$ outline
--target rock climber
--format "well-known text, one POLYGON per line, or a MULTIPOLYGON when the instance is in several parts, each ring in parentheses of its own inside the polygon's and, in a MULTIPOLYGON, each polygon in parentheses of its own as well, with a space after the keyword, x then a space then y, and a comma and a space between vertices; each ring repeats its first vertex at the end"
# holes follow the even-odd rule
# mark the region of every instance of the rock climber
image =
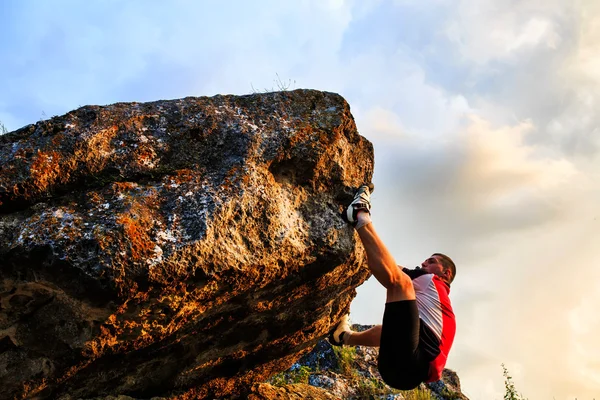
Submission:
POLYGON ((329 339, 332 344, 353 346, 357 345, 379 347, 378 369, 385 383, 396 389, 407 390, 415 388, 422 382, 432 382, 440 379, 455 335, 456 326, 454 314, 449 297, 450 286, 457 272, 453 261, 444 254, 436 253, 425 260, 420 266, 412 270, 398 266, 393 257, 376 232, 371 219, 371 206, 370 197, 374 188, 373 184, 360 186, 351 204, 344 210, 343 218, 354 226, 366 252, 368 266, 373 275, 387 290, 386 301, 382 324, 361 332, 352 332, 348 320, 348 315, 344 316, 335 330, 331 332, 329 339))

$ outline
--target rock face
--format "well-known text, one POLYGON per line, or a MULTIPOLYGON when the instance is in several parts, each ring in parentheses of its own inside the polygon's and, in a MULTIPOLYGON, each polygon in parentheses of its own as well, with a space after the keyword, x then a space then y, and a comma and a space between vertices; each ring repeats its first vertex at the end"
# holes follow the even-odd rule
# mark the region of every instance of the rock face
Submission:
POLYGON ((358 134, 347 103, 338 94, 301 90, 290 92, 204 98, 84 107, 64 115, 0 136, 0 398, 43 398, 70 399, 122 395, 135 397, 177 396, 181 399, 247 396, 253 384, 285 369, 317 343, 347 311, 357 286, 369 276, 355 232, 340 219, 341 205, 349 203, 356 187, 372 178, 373 146, 358 134))
POLYGON ((300 383, 298 384, 291 384, 279 387, 268 384, 258 384, 253 387, 253 392, 248 396, 248 400, 270 400, 274 399, 287 400, 339 400, 340 398, 333 395, 323 389, 306 384, 300 383))
MULTIPOLYGON (((352 347, 335 348, 326 340, 321 340, 312 351, 301 358, 288 370, 271 378, 270 382, 257 384, 253 387, 251 398, 255 400, 267 400, 275 398, 284 400, 301 399, 340 399, 355 400, 372 399, 393 400, 416 399, 451 400, 469 400, 462 392, 458 375, 450 369, 444 369, 441 381, 423 384, 411 391, 400 391, 387 386, 383 381, 377 367, 378 348, 360 346, 352 347)), ((372 327, 367 325, 352 325, 353 331, 362 331, 372 327)))

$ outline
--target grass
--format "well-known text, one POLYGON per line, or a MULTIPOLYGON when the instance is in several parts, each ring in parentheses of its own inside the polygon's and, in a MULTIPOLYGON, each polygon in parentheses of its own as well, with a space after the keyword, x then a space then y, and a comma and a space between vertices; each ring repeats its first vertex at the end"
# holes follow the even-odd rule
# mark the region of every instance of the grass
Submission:
POLYGON ((310 367, 304 366, 293 366, 289 372, 284 371, 277 374, 271 377, 269 381, 272 385, 277 386, 284 386, 288 384, 296 384, 301 383, 308 384, 308 381, 311 374, 315 372, 310 367))
POLYGON ((405 400, 430 400, 434 399, 432 396, 430 391, 419 388, 418 388, 408 391, 402 391, 400 392, 403 396, 405 400))
MULTIPOLYGON (((288 91, 293 88, 293 87, 296 83, 295 79, 293 82, 290 78, 287 82, 283 80, 279 77, 278 73, 276 73, 276 78, 274 82, 276 86, 279 91, 288 91)), ((275 90, 273 86, 270 90, 266 88, 262 91, 265 93, 274 92, 275 90)), ((251 83, 252 93, 255 94, 260 93, 251 83)))
POLYGON ((505 379, 504 383, 505 385, 505 391, 504 400, 528 400, 524 397, 519 393, 518 393, 512 381, 512 378, 509 373, 508 370, 504 364, 501 364, 503 369, 503 375, 505 379))
POLYGON ((372 377, 368 378, 359 374, 354 365, 356 357, 356 347, 342 346, 344 347, 334 347, 334 352, 338 360, 338 372, 343 375, 348 379, 349 386, 354 387, 356 392, 357 399, 379 399, 388 395, 398 394, 402 394, 406 400, 432 400, 430 392, 419 388, 408 391, 402 391, 391 388, 385 384, 382 380, 372 377))
POLYGON ((379 399, 388 395, 393 394, 400 393, 402 392, 392 389, 384 383, 381 379, 361 377, 357 376, 356 375, 357 381, 355 384, 357 398, 362 399, 379 399))
POLYGON ((343 346, 341 347, 333 347, 334 353, 336 355, 338 362, 338 369, 341 374, 347 375, 351 375, 355 372, 354 365, 354 361, 356 357, 356 347, 351 347, 343 346))

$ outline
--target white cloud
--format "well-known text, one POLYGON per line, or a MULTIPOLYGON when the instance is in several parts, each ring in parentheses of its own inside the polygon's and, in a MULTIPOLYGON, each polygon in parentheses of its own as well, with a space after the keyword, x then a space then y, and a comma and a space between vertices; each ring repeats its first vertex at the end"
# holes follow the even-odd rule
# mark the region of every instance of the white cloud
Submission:
POLYGON ((493 2, 488 0, 475 3, 464 1, 448 19, 446 25, 469 73, 474 91, 465 95, 470 105, 486 118, 497 123, 515 123, 529 118, 537 125, 537 132, 528 139, 564 154, 580 166, 598 158, 600 151, 600 118, 596 111, 600 105, 600 60, 598 44, 600 40, 600 4, 594 1, 582 1, 574 2, 529 0, 516 2, 493 2))
POLYGON ((583 1, 584 6, 581 13, 580 30, 580 39, 575 58, 570 65, 576 75, 582 75, 596 83, 600 83, 600 3, 593 0, 583 1))
POLYGON ((546 207, 538 202, 542 201, 547 202, 556 197, 553 192, 556 188, 570 180, 577 179, 578 172, 574 166, 564 158, 556 159, 546 158, 537 154, 536 147, 525 143, 525 136, 536 128, 529 120, 515 126, 492 129, 488 122, 476 116, 472 116, 470 125, 457 139, 463 142, 467 147, 459 175, 459 190, 464 194, 469 194, 468 207, 472 210, 486 208, 496 212, 515 207, 523 207, 531 201, 535 202, 531 208, 546 207))
POLYGON ((517 62, 516 58, 520 52, 539 46, 551 49, 556 48, 561 40, 561 35, 554 18, 558 12, 565 8, 558 1, 543 2, 535 0, 500 2, 488 0, 474 2, 466 0, 461 0, 458 5, 455 17, 448 21, 445 30, 449 39, 455 43, 466 62, 474 62, 478 64, 486 64, 492 61, 517 62))
POLYGON ((451 238, 458 225, 463 234, 492 235, 496 233, 549 224, 553 221, 564 217, 564 210, 575 197, 580 195, 590 183, 588 178, 564 157, 548 155, 543 147, 527 144, 526 136, 536 130, 531 122, 495 128, 480 117, 472 116, 467 124, 441 141, 431 142, 421 135, 409 134, 394 143, 381 144, 376 161, 378 168, 376 178, 383 181, 384 191, 395 191, 386 196, 384 207, 399 211, 399 205, 414 209, 414 201, 420 206, 408 215, 397 215, 403 220, 416 225, 426 220, 429 224, 440 221, 438 232, 451 238), (566 183, 570 189, 564 190, 566 183))
POLYGON ((383 108, 379 106, 375 106, 366 112, 363 118, 363 124, 369 127, 371 140, 377 140, 386 141, 390 140, 394 141, 401 137, 405 134, 405 130, 402 126, 402 124, 398 115, 390 110, 383 108))
POLYGON ((376 142, 382 141, 382 153, 387 152, 384 143, 395 136, 402 135, 416 135, 429 141, 444 141, 461 123, 463 119, 471 109, 466 99, 460 95, 450 95, 441 88, 428 82, 426 73, 410 56, 401 50, 391 53, 387 52, 383 49, 374 48, 367 53, 357 55, 350 60, 342 71, 345 84, 344 90, 351 105, 361 133, 376 142), (360 85, 353 85, 355 75, 361 77, 360 85))

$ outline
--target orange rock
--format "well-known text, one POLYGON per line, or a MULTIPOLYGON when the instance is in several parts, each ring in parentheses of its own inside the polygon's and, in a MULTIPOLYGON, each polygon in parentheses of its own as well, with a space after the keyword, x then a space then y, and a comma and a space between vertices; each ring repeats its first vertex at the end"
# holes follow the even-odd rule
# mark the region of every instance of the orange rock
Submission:
POLYGON ((357 287, 369 276, 364 257, 352 229, 338 215, 360 184, 371 180, 373 169, 373 146, 358 134, 348 104, 337 94, 308 90, 242 95, 86 107, 0 136, 0 372, 0 397, 81 398, 126 394, 145 398, 155 396, 237 397, 248 395, 253 384, 287 368, 324 336, 348 309, 357 287))

